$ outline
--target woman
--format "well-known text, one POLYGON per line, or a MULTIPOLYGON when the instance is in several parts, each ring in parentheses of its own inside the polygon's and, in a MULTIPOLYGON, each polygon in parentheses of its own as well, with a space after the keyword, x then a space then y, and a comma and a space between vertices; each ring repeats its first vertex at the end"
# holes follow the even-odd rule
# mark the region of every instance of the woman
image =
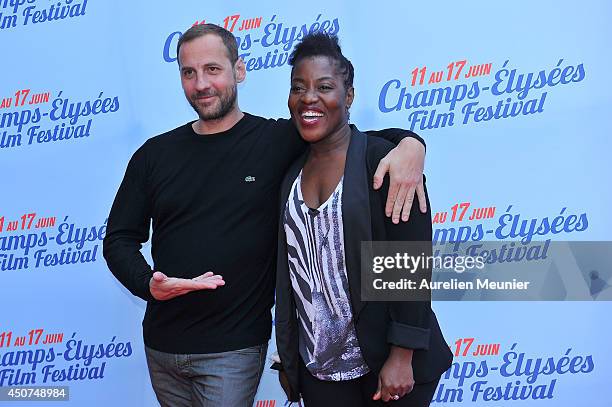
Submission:
POLYGON ((310 143, 310 148, 289 170, 282 185, 275 323, 278 349, 289 399, 296 402, 301 394, 306 406, 367 406, 389 401, 398 406, 428 406, 441 375, 450 365, 452 356, 428 302, 361 302, 360 297, 360 241, 408 240, 431 241, 431 213, 422 214, 414 205, 408 223, 393 224, 384 214, 384 201, 388 188, 388 179, 380 191, 374 191, 370 184, 376 165, 394 146, 381 139, 369 138, 348 123, 350 106, 354 98, 352 65, 342 54, 336 37, 321 33, 307 35, 295 48, 289 60, 292 67, 290 92, 288 104, 292 117, 303 139, 310 143))

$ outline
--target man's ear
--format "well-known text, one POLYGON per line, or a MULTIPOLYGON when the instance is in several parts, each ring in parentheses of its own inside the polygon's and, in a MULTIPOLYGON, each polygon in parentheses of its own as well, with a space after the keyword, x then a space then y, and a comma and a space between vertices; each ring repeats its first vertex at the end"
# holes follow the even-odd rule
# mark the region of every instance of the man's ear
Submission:
POLYGON ((234 66, 234 73, 236 80, 237 84, 243 82, 246 77, 246 67, 243 60, 239 57, 234 66))

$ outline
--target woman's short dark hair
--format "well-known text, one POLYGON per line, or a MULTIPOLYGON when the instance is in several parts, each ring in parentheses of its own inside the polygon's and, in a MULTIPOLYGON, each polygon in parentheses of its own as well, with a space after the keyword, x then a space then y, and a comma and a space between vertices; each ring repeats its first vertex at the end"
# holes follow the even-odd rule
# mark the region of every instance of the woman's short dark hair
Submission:
POLYGON ((292 68, 292 74, 296 64, 301 60, 308 57, 325 56, 336 62, 338 67, 339 73, 343 76, 344 80, 345 89, 353 88, 354 70, 352 63, 342 54, 337 35, 332 35, 322 32, 314 32, 308 34, 297 44, 289 57, 288 61, 292 68))

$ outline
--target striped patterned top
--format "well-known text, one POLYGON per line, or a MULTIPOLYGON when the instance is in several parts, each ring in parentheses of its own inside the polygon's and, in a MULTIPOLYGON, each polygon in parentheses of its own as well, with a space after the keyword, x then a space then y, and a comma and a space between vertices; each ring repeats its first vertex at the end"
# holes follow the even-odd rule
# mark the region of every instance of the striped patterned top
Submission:
POLYGON ((301 196, 301 171, 293 185, 285 207, 284 220, 284 228, 287 239, 288 262, 299 322, 299 348, 300 354, 309 372, 320 380, 337 381, 353 379, 364 375, 370 371, 362 356, 357 340, 350 302, 348 281, 345 264, 342 216, 342 179, 327 201, 316 210, 307 207, 301 196))

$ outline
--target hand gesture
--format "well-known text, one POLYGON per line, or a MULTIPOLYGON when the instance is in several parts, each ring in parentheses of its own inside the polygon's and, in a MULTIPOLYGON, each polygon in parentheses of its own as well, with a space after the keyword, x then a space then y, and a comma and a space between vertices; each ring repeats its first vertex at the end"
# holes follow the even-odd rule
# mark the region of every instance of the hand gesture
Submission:
POLYGON ((154 273, 149 283, 150 291, 154 298, 158 300, 168 300, 193 291, 210 289, 214 289, 225 284, 222 276, 216 275, 212 272, 207 272, 197 277, 190 279, 168 277, 160 271, 154 273))

